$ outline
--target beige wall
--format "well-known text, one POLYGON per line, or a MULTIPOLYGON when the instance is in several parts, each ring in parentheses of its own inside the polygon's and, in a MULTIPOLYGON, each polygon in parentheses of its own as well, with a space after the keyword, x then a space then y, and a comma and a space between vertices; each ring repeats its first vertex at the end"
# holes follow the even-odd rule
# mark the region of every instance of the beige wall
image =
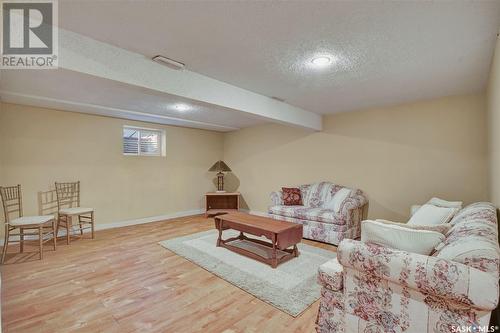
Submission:
POLYGON ((200 209, 204 192, 213 189, 213 174, 206 171, 216 159, 223 157, 234 172, 226 177, 227 189, 239 189, 242 193, 244 206, 256 211, 265 211, 270 202, 268 193, 283 186, 326 180, 365 190, 370 196, 370 217, 406 220, 410 204, 425 202, 432 195, 469 202, 488 199, 488 166, 485 99, 483 95, 452 97, 400 106, 344 113, 324 117, 324 132, 310 132, 297 128, 272 124, 259 126, 225 134, 208 131, 155 125, 124 120, 8 104, 0 104, 0 184, 23 184, 26 214, 36 213, 36 192, 53 187, 53 181, 82 180, 82 204, 95 207, 99 224, 200 209), (134 157, 122 155, 121 129, 124 124, 167 129, 167 157, 134 157))
POLYGON ((54 181, 81 180, 82 205, 96 208, 97 223, 101 224, 199 209, 203 207, 203 193, 214 188, 212 182, 214 175, 207 172, 208 168, 223 155, 223 134, 209 131, 157 125, 104 117, 0 103, 0 178, 1 184, 22 184, 26 214, 32 214, 37 212, 36 192, 53 187, 54 181), (124 124, 166 129, 167 157, 148 157, 126 156, 122 155, 122 128, 124 124))
POLYGON ((497 43, 490 74, 490 78, 488 86, 487 97, 488 119, 489 130, 488 141, 490 160, 490 200, 498 207, 500 207, 500 42, 497 37, 497 43))
POLYGON ((324 131, 315 133, 278 125, 264 125, 226 134, 224 141, 224 159, 233 170, 231 189, 238 187, 242 194, 244 201, 251 210, 265 211, 270 203, 269 192, 286 185, 295 185, 324 180, 364 189, 370 198, 370 217, 385 218, 406 221, 410 205, 424 202, 434 195, 444 198, 469 202, 488 199, 487 186, 486 107, 484 95, 445 98, 400 106, 337 114, 324 117, 324 131))

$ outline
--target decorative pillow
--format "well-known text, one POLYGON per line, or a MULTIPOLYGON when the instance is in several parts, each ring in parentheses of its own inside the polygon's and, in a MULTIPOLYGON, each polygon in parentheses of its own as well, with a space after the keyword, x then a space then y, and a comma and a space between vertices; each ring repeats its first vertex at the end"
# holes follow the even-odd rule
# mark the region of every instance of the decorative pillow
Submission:
POLYGON ((444 234, 434 231, 420 230, 416 230, 395 225, 382 223, 376 221, 366 220, 361 222, 361 241, 375 243, 387 247, 399 250, 426 255, 431 254, 435 247, 442 242, 445 238, 444 234))
POLYGON ((332 198, 329 202, 325 204, 324 208, 326 209, 330 209, 336 212, 339 212, 342 204, 347 197, 351 194, 352 190, 344 187, 336 192, 332 198))
POLYGON ((445 200, 435 197, 434 197, 428 201, 427 204, 433 205, 438 207, 453 208, 458 208, 459 210, 463 208, 462 207, 463 202, 459 201, 449 201, 445 200))
POLYGON ((289 205, 287 206, 296 205, 302 205, 302 199, 301 192, 299 188, 287 188, 283 187, 282 189, 283 195, 283 201, 284 205, 289 205))
POLYGON ((412 205, 410 208, 410 216, 414 215, 418 209, 419 209, 423 206, 421 205, 412 205))
POLYGON ((409 225, 434 225, 448 223, 459 210, 458 208, 451 208, 439 207, 429 204, 425 204, 413 214, 408 222, 409 225))
POLYGON ((448 231, 452 228, 452 225, 448 223, 444 224, 432 225, 408 225, 407 223, 403 223, 397 222, 381 219, 377 219, 374 221, 378 222, 391 225, 396 225, 407 228, 415 230, 422 230, 435 231, 440 233, 444 235, 446 235, 448 231))

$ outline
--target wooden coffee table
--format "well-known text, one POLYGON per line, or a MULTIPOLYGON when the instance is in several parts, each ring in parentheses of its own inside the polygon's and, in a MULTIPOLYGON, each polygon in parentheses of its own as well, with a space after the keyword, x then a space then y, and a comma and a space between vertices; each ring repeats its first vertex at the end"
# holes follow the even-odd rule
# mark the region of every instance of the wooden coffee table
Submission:
POLYGON ((284 221, 280 221, 265 217, 252 215, 238 212, 215 217, 215 227, 219 232, 219 236, 217 240, 217 246, 226 248, 230 250, 267 264, 274 268, 280 264, 299 255, 297 244, 301 242, 303 230, 302 225, 284 221), (225 240, 222 239, 222 232, 229 229, 236 230, 240 232, 239 236, 230 238, 225 240), (263 240, 246 237, 244 233, 259 237, 263 236, 270 240, 269 242, 263 240))

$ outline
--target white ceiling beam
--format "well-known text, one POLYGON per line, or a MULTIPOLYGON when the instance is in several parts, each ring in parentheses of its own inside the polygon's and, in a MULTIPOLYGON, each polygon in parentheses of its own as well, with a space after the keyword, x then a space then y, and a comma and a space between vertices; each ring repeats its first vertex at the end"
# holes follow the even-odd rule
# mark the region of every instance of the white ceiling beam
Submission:
POLYGON ((114 117, 124 119, 168 125, 205 129, 222 132, 234 131, 240 129, 236 127, 226 126, 210 123, 184 119, 169 116, 147 113, 124 109, 86 103, 77 102, 59 99, 23 94, 2 90, 0 90, 1 101, 8 103, 26 105, 75 112, 114 117))
POLYGON ((70 70, 146 88, 190 99, 234 109, 255 116, 265 118, 271 121, 297 126, 318 131, 322 130, 322 116, 270 98, 187 70, 175 70, 154 62, 145 56, 116 47, 64 29, 59 29, 59 67, 70 70))

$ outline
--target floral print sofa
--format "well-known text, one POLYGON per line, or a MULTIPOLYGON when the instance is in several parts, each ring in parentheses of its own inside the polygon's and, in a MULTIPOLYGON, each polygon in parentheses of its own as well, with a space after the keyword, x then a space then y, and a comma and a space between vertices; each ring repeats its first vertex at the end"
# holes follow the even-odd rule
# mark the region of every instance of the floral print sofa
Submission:
POLYGON ((271 198, 273 205, 268 209, 269 216, 276 219, 299 223, 303 225, 303 237, 328 243, 338 245, 342 239, 347 238, 355 239, 360 237, 360 223, 366 216, 368 209, 368 201, 362 190, 351 190, 350 194, 342 203, 338 212, 331 209, 327 209, 323 206, 330 201, 337 191, 346 187, 327 182, 317 183, 299 186, 301 193, 303 205, 299 206, 287 206, 283 204, 283 197, 281 191, 271 193, 271 198))
POLYGON ((439 245, 431 256, 410 253, 352 240, 343 240, 338 248, 338 257, 320 266, 318 280, 322 287, 320 305, 317 320, 317 332, 325 332, 348 333, 353 332, 374 333, 401 332, 412 333, 433 332, 483 332, 489 324, 491 312, 498 304, 499 252, 496 209, 491 203, 474 203, 461 210, 450 222, 453 226, 446 235, 445 241, 439 245))

